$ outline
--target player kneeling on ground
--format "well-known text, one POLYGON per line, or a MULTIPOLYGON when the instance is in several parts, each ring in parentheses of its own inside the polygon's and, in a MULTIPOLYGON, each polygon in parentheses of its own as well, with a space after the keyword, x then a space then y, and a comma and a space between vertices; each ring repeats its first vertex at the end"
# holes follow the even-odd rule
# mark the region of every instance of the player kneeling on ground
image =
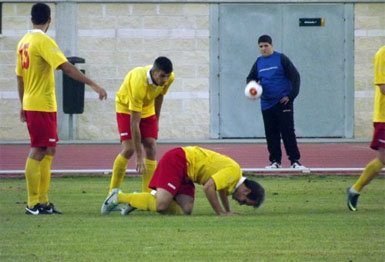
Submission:
POLYGON ((102 205, 101 210, 101 214, 109 214, 118 204, 123 203, 128 204, 122 210, 122 215, 125 215, 136 209, 158 212, 164 214, 184 214, 188 215, 192 213, 193 209, 195 190, 194 182, 203 185, 204 191, 207 198, 215 212, 219 215, 232 215, 228 198, 231 193, 233 197, 239 204, 258 207, 263 203, 265 196, 265 190, 260 184, 252 180, 247 179, 242 176, 242 172, 239 165, 232 159, 224 155, 202 148, 194 146, 189 147, 175 148, 165 153, 159 162, 149 186, 153 190, 150 194, 146 192, 126 194, 117 188, 113 189, 102 205), (221 206, 218 199, 217 192, 222 203, 223 209, 221 206))

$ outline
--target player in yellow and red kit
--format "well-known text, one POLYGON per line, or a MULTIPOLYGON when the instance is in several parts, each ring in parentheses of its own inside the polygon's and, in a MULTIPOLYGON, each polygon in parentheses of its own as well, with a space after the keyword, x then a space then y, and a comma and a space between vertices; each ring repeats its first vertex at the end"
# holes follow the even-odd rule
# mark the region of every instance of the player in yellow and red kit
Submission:
POLYGON ((135 68, 127 74, 116 96, 116 109, 118 129, 120 134, 120 140, 122 145, 122 149, 115 159, 110 183, 109 192, 114 188, 120 187, 124 177, 129 159, 136 153, 136 169, 138 173, 142 173, 142 192, 149 191, 148 184, 156 167, 156 142, 158 135, 158 122, 163 101, 163 97, 174 80, 174 76, 172 63, 167 57, 158 57, 153 64, 148 66, 135 68), (142 151, 142 143, 147 157, 143 158, 142 151))
POLYGON ((377 52, 374 59, 374 78, 375 90, 374 113, 373 121, 374 129, 374 133, 370 147, 377 152, 377 157, 370 162, 354 185, 347 189, 347 205, 350 211, 357 211, 357 207, 358 199, 362 190, 373 178, 377 176, 385 165, 385 46, 382 46, 377 52))
POLYGON ((76 67, 69 63, 53 39, 46 35, 48 29, 51 21, 50 12, 50 7, 43 3, 36 3, 31 10, 31 20, 34 27, 19 42, 17 46, 17 62, 15 71, 17 76, 18 90, 22 107, 20 113, 20 118, 22 122, 26 121, 31 141, 31 148, 26 162, 25 171, 28 195, 28 203, 25 209, 27 214, 37 215, 42 214, 62 213, 48 200, 48 192, 50 183, 51 169, 51 165, 55 152, 56 144, 58 140, 57 133, 57 121, 56 116, 57 108, 55 92, 54 70, 59 69, 74 79, 84 83, 90 85, 93 90, 98 93, 100 99, 105 99, 107 95, 106 91, 82 74, 76 67))
POLYGON ((228 195, 232 194, 234 199, 240 204, 258 207, 264 202, 265 192, 264 188, 258 183, 242 176, 242 172, 239 165, 232 159, 224 155, 196 146, 190 146, 188 147, 176 148, 169 151, 161 158, 149 186, 153 191, 151 192, 126 194, 121 192, 118 188, 113 189, 108 197, 103 204, 101 210, 101 214, 107 214, 120 203, 127 203, 129 206, 121 214, 126 214, 135 209, 145 210, 167 214, 191 214, 193 209, 195 192, 194 182, 202 185, 206 196, 214 211, 219 215, 232 215, 228 195), (223 208, 220 206, 221 201, 223 208))

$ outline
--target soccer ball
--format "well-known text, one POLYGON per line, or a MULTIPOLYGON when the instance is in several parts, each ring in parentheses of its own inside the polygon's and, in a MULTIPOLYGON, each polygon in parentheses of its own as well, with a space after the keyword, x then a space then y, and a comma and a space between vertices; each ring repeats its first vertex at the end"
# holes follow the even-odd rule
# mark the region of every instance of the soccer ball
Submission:
POLYGON ((260 85, 255 81, 251 81, 246 85, 245 90, 245 96, 250 99, 257 99, 261 97, 263 91, 261 85, 260 85))

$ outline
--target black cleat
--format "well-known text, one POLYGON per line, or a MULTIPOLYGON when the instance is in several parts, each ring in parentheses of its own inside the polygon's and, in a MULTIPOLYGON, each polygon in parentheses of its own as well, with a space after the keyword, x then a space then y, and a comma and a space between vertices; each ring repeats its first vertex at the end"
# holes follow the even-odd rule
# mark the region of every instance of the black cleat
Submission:
POLYGON ((40 210, 41 214, 62 214, 62 213, 59 209, 55 208, 54 204, 52 203, 48 203, 50 204, 46 204, 40 205, 40 210))
POLYGON ((348 187, 347 190, 347 205, 349 209, 349 210, 353 211, 357 211, 357 205, 358 199, 360 195, 361 194, 351 192, 350 189, 352 187, 348 187))
POLYGON ((35 207, 29 208, 27 205, 25 208, 25 214, 30 215, 39 215, 40 213, 40 205, 39 203, 34 206, 35 207))

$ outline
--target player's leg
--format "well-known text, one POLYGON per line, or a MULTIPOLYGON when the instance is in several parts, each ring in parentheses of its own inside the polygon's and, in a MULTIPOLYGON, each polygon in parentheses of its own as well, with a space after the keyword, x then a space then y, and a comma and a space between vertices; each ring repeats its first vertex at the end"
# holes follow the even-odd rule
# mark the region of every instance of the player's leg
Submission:
POLYGON ((299 163, 300 157, 300 153, 298 148, 294 125, 294 110, 292 102, 288 102, 286 105, 280 104, 281 108, 279 112, 279 122, 280 122, 279 126, 284 146, 292 167, 303 168, 303 166, 299 163))
POLYGON ((146 154, 146 158, 144 159, 145 169, 142 175, 142 192, 152 192, 148 185, 152 177, 157 165, 156 158, 156 141, 158 137, 158 122, 157 117, 154 115, 149 117, 142 119, 140 123, 140 128, 142 139, 142 143, 146 154))
POLYGON ((52 163, 55 153, 56 152, 55 147, 47 147, 44 157, 41 161, 40 169, 41 173, 40 186, 39 201, 41 204, 49 202, 48 197, 48 193, 50 185, 51 171, 51 167, 52 163))
POLYGON ((44 158, 45 150, 44 148, 36 147, 31 147, 28 157, 26 161, 25 169, 25 173, 27 188, 27 193, 28 199, 27 203, 26 212, 28 214, 39 215, 39 194, 40 188, 41 170, 40 172, 41 160, 44 158))
POLYGON ((42 173, 42 169, 45 170, 45 162, 43 161, 47 152, 47 148, 54 147, 56 146, 57 139, 57 133, 56 112, 47 112, 25 111, 25 114, 27 125, 31 140, 31 149, 27 158, 25 171, 28 193, 28 205, 26 209, 26 214, 39 214, 41 211, 32 210, 31 208, 37 209, 40 205, 42 200, 40 196, 42 180, 43 177, 43 185, 47 178, 46 173, 42 173))
POLYGON ((370 183, 371 180, 377 176, 385 165, 385 144, 382 142, 385 141, 385 123, 374 123, 374 133, 372 141, 370 147, 375 150, 377 150, 377 157, 367 164, 364 171, 356 182, 353 186, 347 189, 347 198, 348 198, 347 202, 348 208, 352 211, 356 211, 357 207, 358 199, 362 190, 366 185, 370 183))
POLYGON ((120 188, 121 185, 126 172, 126 170, 129 160, 132 156, 134 153, 134 148, 133 141, 131 140, 126 140, 122 141, 122 149, 120 153, 117 156, 114 161, 111 180, 110 183, 109 191, 110 193, 112 189, 116 188, 120 188))
POLYGON ((281 160, 282 156, 280 140, 281 139, 280 134, 279 124, 279 120, 277 116, 277 110, 278 104, 273 107, 262 111, 266 139, 267 141, 267 146, 269 153, 269 159, 271 163, 267 168, 281 168, 281 160))
POLYGON ((156 168, 157 162, 155 159, 156 153, 156 140, 153 138, 144 138, 142 142, 146 153, 146 158, 144 159, 145 169, 142 175, 142 192, 151 192, 151 190, 148 186, 151 179, 156 168))
POLYGON ((175 200, 178 205, 179 205, 182 210, 184 214, 189 215, 192 213, 194 205, 194 198, 189 195, 179 194, 175 196, 175 200))
POLYGON ((110 183, 109 192, 115 188, 120 188, 122 182, 125 175, 127 166, 130 159, 134 153, 134 144, 131 137, 130 119, 130 115, 122 113, 117 113, 117 121, 121 144, 122 144, 122 150, 117 156, 114 161, 111 180, 110 183))

